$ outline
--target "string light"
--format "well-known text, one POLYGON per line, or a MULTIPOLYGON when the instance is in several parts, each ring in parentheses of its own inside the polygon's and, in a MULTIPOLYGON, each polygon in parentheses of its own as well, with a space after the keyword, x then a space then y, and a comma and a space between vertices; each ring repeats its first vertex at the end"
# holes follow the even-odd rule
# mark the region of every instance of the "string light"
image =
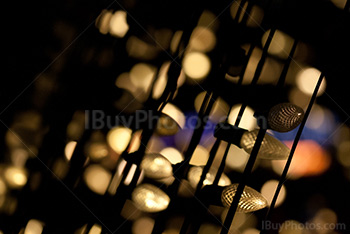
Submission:
POLYGON ((170 199, 166 193, 165 193, 157 187, 153 185, 149 184, 142 184, 138 186, 137 186, 133 192, 132 193, 132 201, 133 201, 139 210, 146 212, 151 212, 149 213, 157 212, 161 211, 167 208, 170 201, 170 199))
POLYGON ((168 159, 167 159, 163 156, 160 154, 154 153, 150 153, 152 154, 146 154, 143 159, 141 163, 140 168, 144 170, 145 176, 154 179, 161 179, 166 178, 170 176, 172 176, 172 166, 168 159))
MULTIPOLYGON (((245 186, 243 193, 241 197, 237 208, 237 212, 251 212, 259 210, 265 208, 268 204, 266 199, 258 192, 252 188, 248 186, 245 186)), ((223 190, 221 200, 224 206, 226 207, 230 207, 238 187, 238 184, 232 184, 223 190)))
MULTIPOLYGON (((258 155, 258 157, 262 159, 277 160, 283 160, 287 159, 290 151, 288 147, 281 142, 275 138, 268 134, 265 134, 265 136, 260 148, 258 155)), ((259 130, 254 130, 249 132, 245 132, 242 137, 240 143, 241 147, 248 153, 250 154, 253 148, 259 130)))

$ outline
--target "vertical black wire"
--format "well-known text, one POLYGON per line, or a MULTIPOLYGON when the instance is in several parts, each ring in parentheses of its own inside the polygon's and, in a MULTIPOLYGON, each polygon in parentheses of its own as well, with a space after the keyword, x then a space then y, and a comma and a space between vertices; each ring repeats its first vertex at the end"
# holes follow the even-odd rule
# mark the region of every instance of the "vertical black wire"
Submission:
MULTIPOLYGON (((311 111, 313 105, 317 96, 318 91, 321 85, 324 75, 324 73, 321 73, 321 74, 316 85, 313 93, 302 121, 296 135, 288 158, 281 176, 277 187, 273 198, 269 209, 268 209, 264 222, 266 222, 270 217, 271 213, 275 206, 280 191, 283 185, 286 180, 286 177, 290 166, 297 146, 301 136, 308 117, 311 111)), ((263 230, 259 233, 265 233, 266 231, 267 230, 263 230)))
POLYGON ((228 233, 234 217, 239 203, 240 198, 243 193, 246 182, 251 172, 256 160, 260 147, 266 133, 267 129, 261 128, 260 128, 253 148, 246 166, 242 176, 236 192, 231 205, 226 216, 223 226, 220 233, 222 234, 226 234, 228 233))
MULTIPOLYGON (((256 85, 257 82, 261 74, 263 66, 266 60, 268 53, 268 49, 271 43, 271 42, 276 30, 277 29, 273 28, 270 31, 268 38, 263 49, 262 55, 260 60, 258 64, 252 80, 251 85, 256 85)), ((230 148, 232 144, 229 143, 226 148, 224 155, 216 175, 213 185, 217 185, 224 170, 227 156, 230 148)), ((238 114, 235 124, 238 127, 240 120, 243 115, 244 111, 247 106, 247 103, 243 103, 238 114)))

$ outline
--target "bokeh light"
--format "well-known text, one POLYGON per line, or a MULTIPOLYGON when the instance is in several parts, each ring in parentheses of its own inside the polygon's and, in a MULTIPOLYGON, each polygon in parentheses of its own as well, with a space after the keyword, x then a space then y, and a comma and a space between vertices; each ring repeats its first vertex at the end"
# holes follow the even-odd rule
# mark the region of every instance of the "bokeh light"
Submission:
POLYGON ((128 128, 122 127, 115 127, 108 132, 107 136, 107 140, 108 144, 116 153, 120 154, 125 150, 129 143, 131 139, 132 130, 128 128))
POLYGON ((168 147, 161 150, 160 153, 162 155, 169 160, 172 164, 176 164, 182 161, 183 161, 184 158, 182 154, 175 148, 171 147, 168 147))
MULTIPOLYGON (((293 157, 292 163, 291 163, 288 174, 288 178, 293 179, 297 179, 301 177, 315 176, 320 175, 326 171, 330 167, 331 159, 329 153, 325 150, 316 142, 312 140, 300 140, 293 157)), ((272 161, 273 170, 277 173, 280 174, 284 168, 285 162, 283 161, 272 161)), ((292 143, 291 141, 285 142, 288 147, 291 147, 292 143)))
MULTIPOLYGON (((304 93, 310 96, 311 96, 314 91, 316 85, 321 74, 321 72, 315 68, 309 67, 302 69, 297 75, 296 80, 296 84, 299 89, 304 93)), ((317 96, 319 96, 323 94, 326 88, 326 80, 324 77, 321 85, 317 94, 317 96)))
MULTIPOLYGON (((266 182, 265 182, 261 189, 261 193, 267 200, 269 205, 271 205, 272 200, 278 185, 278 181, 276 180, 270 180, 266 182)), ((275 206, 276 207, 280 206, 284 201, 286 197, 286 189, 284 185, 282 185, 282 187, 279 193, 278 197, 276 201, 275 206)))
MULTIPOLYGON (((253 109, 247 106, 245 109, 239 124, 238 127, 249 130, 253 130, 257 126, 255 116, 254 118, 254 113, 253 109)), ((231 109, 228 119, 228 123, 229 123, 232 125, 234 125, 241 107, 243 105, 234 105, 231 109)))
POLYGON ((112 174, 108 171, 102 167, 98 165, 90 165, 85 169, 84 174, 84 180, 87 185, 90 189, 91 190, 96 193, 102 195, 106 192, 110 181, 112 177, 112 174))
POLYGON ((204 54, 199 52, 191 52, 187 54, 186 54, 183 60, 183 69, 186 75, 191 78, 195 80, 199 80, 205 77, 209 72, 211 67, 211 63, 209 58, 204 54))

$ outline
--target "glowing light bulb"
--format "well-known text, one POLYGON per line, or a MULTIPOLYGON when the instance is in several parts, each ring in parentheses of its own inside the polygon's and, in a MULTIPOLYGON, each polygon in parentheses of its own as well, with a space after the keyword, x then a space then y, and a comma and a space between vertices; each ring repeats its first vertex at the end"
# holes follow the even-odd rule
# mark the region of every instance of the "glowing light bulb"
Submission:
MULTIPOLYGON (((252 188, 246 185, 242 194, 237 208, 237 212, 245 212, 243 213, 256 211, 262 209, 266 207, 268 203, 264 196, 252 188)), ((221 200, 224 206, 226 207, 230 207, 237 190, 238 186, 238 184, 232 184, 223 190, 221 200)))
POLYGON ((287 132, 292 130, 298 126, 301 122, 303 118, 304 114, 304 113, 303 109, 293 104, 289 103, 283 103, 276 105, 270 109, 268 116, 268 123, 271 128, 272 129, 279 132, 287 132))
MULTIPOLYGON (((288 158, 290 151, 288 147, 284 144, 275 138, 268 134, 265 134, 265 136, 261 144, 261 146, 259 150, 258 157, 262 159, 277 160, 283 160, 288 158)), ((246 131, 243 135, 241 139, 240 145, 246 152, 250 154, 254 146, 258 133, 259 129, 247 132, 246 131)))
MULTIPOLYGON (((196 167, 191 167, 188 174, 188 179, 190 183, 193 188, 196 188, 202 174, 203 168, 204 167, 194 166, 196 167)), ((203 181, 203 185, 212 185, 216 175, 216 169, 215 171, 212 167, 207 174, 206 177, 207 178, 203 181)), ((229 178, 224 174, 222 174, 218 184, 220 186, 226 186, 231 184, 231 182, 229 178)))
POLYGON ((152 153, 150 154, 146 154, 143 159, 141 163, 141 169, 143 169, 146 177, 148 177, 154 179, 161 179, 166 178, 170 176, 172 176, 172 166, 170 162, 170 161, 160 154, 156 153, 152 153))
POLYGON ((169 204, 170 200, 169 196, 156 186, 149 184, 144 184, 137 186, 132 193, 132 201, 135 203, 136 207, 142 211, 147 212, 158 212, 163 210, 167 208, 169 204))

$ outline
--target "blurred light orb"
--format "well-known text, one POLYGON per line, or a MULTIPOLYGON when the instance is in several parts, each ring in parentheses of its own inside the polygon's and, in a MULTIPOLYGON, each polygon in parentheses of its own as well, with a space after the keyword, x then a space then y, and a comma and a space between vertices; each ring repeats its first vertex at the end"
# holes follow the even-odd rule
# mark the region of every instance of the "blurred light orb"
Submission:
MULTIPOLYGON (((267 199, 268 203, 269 207, 270 206, 275 192, 277 188, 279 182, 276 180, 270 180, 266 182, 265 182, 261 189, 261 194, 267 199)), ((283 203, 285 199, 286 195, 286 189, 284 185, 282 185, 280 192, 276 201, 275 207, 277 207, 283 203)))
POLYGON ((43 230, 44 225, 43 224, 41 221, 34 219, 30 219, 32 220, 29 220, 25 228, 24 233, 25 234, 41 234, 43 230))
POLYGON ((169 160, 172 164, 176 164, 182 161, 183 161, 184 158, 182 154, 176 149, 172 147, 168 147, 161 150, 160 153, 162 155, 169 160))
POLYGON ((10 166, 6 168, 4 173, 4 177, 9 187, 14 189, 18 189, 24 186, 27 182, 27 173, 25 169, 11 166, 10 166))
POLYGON ((154 66, 144 63, 138 63, 132 67, 129 74, 132 84, 136 87, 143 89, 146 93, 149 89, 153 80, 155 77, 156 72, 156 68, 154 66))
POLYGON ((86 151, 87 151, 86 153, 89 158, 94 161, 97 161, 102 159, 108 156, 109 153, 107 144, 104 142, 93 142, 88 145, 87 144, 86 151))
POLYGON ((248 2, 245 2, 242 6, 241 3, 243 1, 237 0, 239 1, 234 1, 231 6, 230 11, 231 16, 233 19, 237 19, 239 23, 241 23, 243 19, 244 15, 248 14, 250 16, 247 18, 246 25, 249 27, 259 27, 262 21, 264 16, 264 12, 261 8, 256 5, 252 6, 249 13, 247 12, 248 2), (238 15, 237 16, 238 10, 240 10, 240 14, 238 15))
POLYGON ((131 139, 132 134, 132 130, 128 128, 124 127, 115 127, 108 132, 107 136, 107 140, 108 144, 116 153, 120 154, 125 150, 129 143, 131 139))
MULTIPOLYGON (((195 167, 191 167, 188 173, 188 179, 190 183, 193 188, 196 188, 202 174, 203 168, 204 167, 197 166, 193 166, 195 167)), ((203 182, 203 186, 205 185, 209 185, 213 184, 216 174, 217 170, 214 170, 212 167, 207 174, 205 179, 203 182)), ((223 173, 222 172, 218 185, 221 186, 227 186, 231 184, 231 180, 223 173)))
POLYGON ((64 152, 65 152, 65 156, 68 161, 70 160, 74 152, 75 148, 77 144, 77 142, 75 141, 71 141, 66 144, 64 152))
MULTIPOLYGON (((290 36, 279 30, 276 30, 273 37, 271 41, 271 43, 268 49, 268 53, 276 56, 283 59, 287 59, 291 50, 292 46, 293 48, 294 39, 290 37, 290 36)), ((262 44, 264 47, 269 36, 271 30, 268 30, 263 34, 262 39, 262 44)))
MULTIPOLYGON (((315 68, 309 67, 307 67, 298 72, 296 79, 296 84, 299 89, 304 93, 310 96, 313 94, 316 85, 321 74, 321 72, 315 68)), ((325 76, 322 81, 321 85, 317 94, 317 96, 319 96, 323 94, 326 88, 326 81, 325 76)))
POLYGON ((147 216, 143 217, 142 217, 134 221, 133 225, 132 226, 132 233, 135 234, 151 234, 154 226, 155 220, 149 217, 145 217, 147 216))
POLYGON ((94 224, 88 233, 89 234, 101 234, 102 232, 102 227, 100 225, 96 224, 94 224))
POLYGON ((142 211, 146 212, 150 212, 150 213, 162 211, 168 207, 170 200, 169 196, 167 194, 157 187, 153 185, 149 184, 142 184, 138 186, 137 186, 132 193, 132 201, 135 203, 136 207, 142 211))
MULTIPOLYGON (((214 122, 217 123, 225 120, 226 117, 228 112, 229 112, 229 105, 220 97, 216 99, 209 115, 209 119, 214 122)), ((197 112, 198 113, 199 111, 205 96, 206 91, 202 91, 204 92, 199 93, 195 99, 194 104, 195 109, 197 112)))
POLYGON ((246 229, 242 234, 260 234, 260 231, 254 228, 248 228, 250 229, 246 229))
POLYGON ((98 28, 101 34, 107 34, 109 32, 110 22, 112 15, 113 15, 111 11, 109 10, 104 9, 101 13, 96 20, 95 26, 98 28))
POLYGON ((209 72, 211 67, 211 63, 209 58, 208 57, 208 56, 203 53, 197 52, 191 52, 187 54, 186 54, 183 60, 183 69, 186 75, 191 78, 195 80, 199 80, 205 77, 209 72))
MULTIPOLYGON (((247 106, 245 109, 239 124, 238 127, 249 130, 254 130, 257 125, 256 120, 254 116, 254 110, 247 106)), ((228 123, 232 125, 234 125, 236 121, 237 117, 242 105, 238 104, 240 105, 234 105, 231 109, 228 119, 228 123)))
POLYGON ((206 164, 209 157, 209 151, 204 147, 198 144, 190 160, 189 164, 191 165, 200 166, 204 166, 206 164))
POLYGON ((160 135, 172 135, 176 134, 179 130, 183 128, 185 125, 186 120, 184 115, 180 109, 174 105, 170 103, 167 103, 163 109, 162 114, 158 122, 157 128, 156 132, 160 135))
MULTIPOLYGON (((324 149, 316 142, 312 140, 300 140, 295 152, 293 158, 288 174, 288 178, 293 179, 297 179, 301 177, 315 176, 323 174, 330 166, 331 162, 331 158, 328 152, 324 149)), ((285 161, 272 161, 272 165, 273 169, 277 174, 281 174, 285 165, 285 161)), ((285 141, 286 145, 290 147, 292 146, 292 141, 285 141)))
POLYGON ((286 220, 286 221, 282 223, 279 229, 279 233, 282 234, 303 234, 304 224, 301 223, 295 220, 286 220))
POLYGON ((190 48, 191 49, 197 51, 206 52, 210 51, 215 47, 216 41, 216 37, 215 35, 209 28, 201 26, 198 26, 193 30, 189 44, 190 48))
POLYGON ((348 140, 340 143, 337 147, 337 159, 340 164, 345 167, 350 167, 350 159, 349 155, 350 149, 350 141, 348 140))
POLYGON ((141 163, 140 168, 144 170, 145 176, 154 179, 161 179, 169 177, 173 175, 172 170, 172 166, 170 162, 170 161, 160 154, 156 153, 152 153, 150 154, 146 154, 143 159, 141 163))
POLYGON ((125 36, 125 35, 129 29, 129 26, 127 22, 127 13, 124 11, 116 11, 111 17, 109 23, 109 33, 114 36, 121 38, 125 36))
POLYGON ((238 170, 243 172, 244 168, 249 158, 249 154, 243 149, 240 148, 233 144, 231 144, 226 160, 226 163, 227 167, 238 170))
POLYGON ((6 193, 7 189, 7 187, 4 181, 0 178, 0 196, 4 195, 6 193))
POLYGON ((347 1, 345 0, 331 0, 332 3, 338 8, 342 10, 344 9, 347 1))
POLYGON ((112 177, 112 174, 108 171, 102 167, 98 165, 89 165, 85 170, 83 176, 85 182, 89 189, 98 194, 103 195, 107 190, 110 181, 112 177))

